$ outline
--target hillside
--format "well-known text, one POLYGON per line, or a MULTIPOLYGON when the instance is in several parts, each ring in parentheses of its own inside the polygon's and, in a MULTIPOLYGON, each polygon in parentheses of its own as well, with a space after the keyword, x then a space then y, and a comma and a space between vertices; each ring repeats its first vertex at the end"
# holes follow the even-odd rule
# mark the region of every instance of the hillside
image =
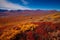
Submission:
POLYGON ((3 25, 7 24, 7 23, 11 24, 9 23, 14 23, 18 21, 20 23, 24 21, 28 21, 29 22, 33 21, 37 20, 35 21, 39 20, 38 21, 42 18, 40 17, 50 14, 54 14, 59 12, 60 11, 50 10, 14 10, 12 11, 13 10, 10 11, 0 12, 0 24, 3 25))
MULTIPOLYGON (((35 12, 31 12, 31 11, 26 11, 17 16, 3 16, 3 17, 0 17, 0 40, 59 40, 60 39, 60 12, 51 12, 51 11, 49 11, 45 14, 46 11, 45 12, 42 12, 42 11, 40 12, 39 10, 36 14, 35 12), (30 14, 26 16, 25 14, 30 14), (49 14, 48 13, 49 12, 49 14), (32 14, 32 13, 34 13, 32 14), (31 12, 31 13, 30 12, 31 12), (35 13, 35 14, 34 14, 35 13)), ((13 15, 16 15, 18 12, 16 14, 13 14, 13 15)), ((9 15, 11 14, 9 13, 9 15)))

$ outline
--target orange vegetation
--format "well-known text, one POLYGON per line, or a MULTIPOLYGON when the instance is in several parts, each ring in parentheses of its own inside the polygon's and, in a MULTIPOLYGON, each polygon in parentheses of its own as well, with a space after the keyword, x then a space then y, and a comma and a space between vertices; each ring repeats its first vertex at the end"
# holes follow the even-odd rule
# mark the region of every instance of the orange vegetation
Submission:
POLYGON ((21 16, 11 17, 13 16, 9 17, 3 18, 4 17, 0 18, 0 23, 1 21, 0 26, 0 40, 60 40, 60 14, 58 11, 58 13, 46 15, 42 16, 38 15, 31 16, 33 15, 25 16, 21 16))

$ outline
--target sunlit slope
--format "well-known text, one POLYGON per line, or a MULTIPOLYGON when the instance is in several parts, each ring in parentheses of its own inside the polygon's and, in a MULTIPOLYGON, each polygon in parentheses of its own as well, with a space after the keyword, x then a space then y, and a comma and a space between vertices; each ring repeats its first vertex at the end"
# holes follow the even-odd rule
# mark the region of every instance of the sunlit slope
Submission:
POLYGON ((60 13, 54 13, 56 14, 51 14, 44 16, 40 18, 40 21, 52 22, 60 22, 60 13))
POLYGON ((0 39, 3 40, 9 40, 15 36, 15 35, 26 31, 35 29, 37 27, 35 26, 39 26, 31 23, 25 23, 27 24, 23 24, 19 25, 20 24, 16 25, 8 25, 4 27, 0 27, 0 39))
MULTIPOLYGON (((38 25, 32 23, 34 22, 49 22, 56 23, 60 23, 60 13, 58 11, 58 13, 46 15, 44 16, 39 16, 37 15, 36 17, 36 15, 32 17, 33 16, 23 16, 11 17, 4 18, 0 19, 0 23, 1 21, 0 26, 1 24, 0 29, 0 39, 3 40, 11 40, 11 38, 12 38, 17 34, 22 33, 29 30, 31 31, 37 27, 38 25)), ((43 23, 43 24, 44 24, 45 23, 43 23)), ((39 25, 40 25, 40 24, 39 23, 39 25)), ((42 26, 43 26, 43 25, 42 24, 42 26)))
MULTIPOLYGON (((11 24, 15 24, 19 23, 17 24, 24 22, 31 22, 44 21, 59 21, 60 19, 60 12, 57 12, 53 13, 46 15, 44 13, 42 17, 40 12, 39 15, 37 12, 36 14, 32 13, 31 15, 20 14, 22 15, 18 14, 20 15, 16 16, 17 15, 13 16, 1 17, 0 18, 0 25, 4 25, 9 24, 9 25, 11 24), (33 14, 35 15, 32 15, 33 14)), ((28 14, 28 13, 27 12, 27 14, 28 14)))

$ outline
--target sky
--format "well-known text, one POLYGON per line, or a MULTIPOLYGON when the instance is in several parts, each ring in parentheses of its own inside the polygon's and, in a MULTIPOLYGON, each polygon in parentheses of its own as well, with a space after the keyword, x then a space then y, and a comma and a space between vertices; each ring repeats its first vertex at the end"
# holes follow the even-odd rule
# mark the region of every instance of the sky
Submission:
POLYGON ((0 0, 0 9, 4 9, 13 10, 20 10, 18 9, 23 10, 38 10, 36 9, 45 10, 60 10, 60 0, 0 0))

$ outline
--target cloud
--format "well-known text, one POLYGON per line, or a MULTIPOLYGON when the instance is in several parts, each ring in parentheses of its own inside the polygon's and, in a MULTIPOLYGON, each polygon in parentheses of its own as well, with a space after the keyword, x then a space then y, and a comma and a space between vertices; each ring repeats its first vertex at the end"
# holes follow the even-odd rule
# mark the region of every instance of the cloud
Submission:
POLYGON ((25 0, 21 0, 21 2, 25 5, 27 5, 29 3, 25 0))
POLYGON ((0 0, 0 9, 4 9, 15 10, 19 9, 22 10, 31 10, 31 9, 20 5, 9 2, 8 2, 5 0, 0 0))

